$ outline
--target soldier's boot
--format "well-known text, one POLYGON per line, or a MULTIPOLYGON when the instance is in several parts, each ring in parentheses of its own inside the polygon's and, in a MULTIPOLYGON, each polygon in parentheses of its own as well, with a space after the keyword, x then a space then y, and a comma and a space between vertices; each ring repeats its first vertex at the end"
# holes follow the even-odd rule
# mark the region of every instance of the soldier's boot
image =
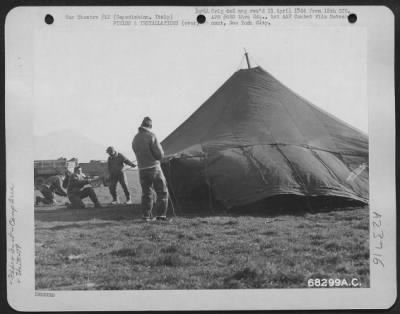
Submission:
POLYGON ((89 192, 89 197, 94 204, 94 207, 98 208, 102 207, 98 200, 97 196, 93 189, 92 188, 89 192))
POLYGON ((68 205, 68 208, 73 209, 82 209, 86 207, 79 195, 78 195, 72 194, 74 195, 68 195, 68 197, 70 201, 70 205, 68 205))

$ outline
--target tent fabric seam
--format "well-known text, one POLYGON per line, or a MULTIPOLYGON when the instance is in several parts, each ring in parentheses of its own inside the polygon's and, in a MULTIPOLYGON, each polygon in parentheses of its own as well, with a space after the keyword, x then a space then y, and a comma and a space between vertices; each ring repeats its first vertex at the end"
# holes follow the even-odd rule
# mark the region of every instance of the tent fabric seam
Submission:
POLYGON ((265 191, 253 193, 251 196, 245 198, 230 200, 232 199, 225 199, 227 200, 219 199, 219 200, 227 205, 232 202, 239 204, 246 204, 248 201, 253 199, 255 195, 261 195, 256 199, 261 200, 270 197, 281 195, 294 195, 306 197, 307 199, 311 197, 328 196, 332 196, 348 198, 368 204, 369 203, 368 198, 362 197, 349 191, 345 191, 337 189, 328 188, 324 189, 322 188, 318 188, 312 189, 310 194, 303 193, 305 192, 300 189, 296 188, 298 189, 292 188, 291 192, 283 191, 279 188, 272 188, 269 192, 265 191), (334 196, 332 193, 325 193, 326 191, 330 192, 334 192, 334 196))
POLYGON ((257 160, 256 160, 242 147, 241 146, 241 151, 242 151, 244 156, 246 156, 246 157, 257 170, 261 178, 264 183, 264 184, 268 185, 269 183, 268 181, 263 174, 258 164, 257 165, 257 160))
MULTIPOLYGON (((340 180, 336 173, 322 160, 321 156, 318 155, 318 153, 311 149, 310 150, 315 157, 327 170, 330 174, 331 176, 335 178, 337 183, 342 187, 346 189, 349 189, 345 186, 342 185, 344 184, 341 184, 340 180)), ((353 188, 351 186, 351 191, 352 189, 354 193, 355 192, 353 188)), ((346 167, 347 169, 347 166, 346 167)))
MULTIPOLYGON (((359 154, 353 154, 349 152, 343 151, 339 151, 337 152, 317 147, 306 144, 298 145, 299 144, 277 143, 266 143, 264 144, 249 144, 233 146, 229 147, 231 148, 241 148, 259 146, 274 146, 278 145, 283 146, 294 146, 301 147, 309 149, 317 150, 326 152, 331 153, 335 155, 340 155, 341 159, 340 159, 344 164, 343 157, 344 156, 352 156, 363 157, 363 155, 359 154)), ((179 152, 165 157, 164 156, 165 160, 176 158, 184 159, 197 158, 207 157, 208 154, 186 156, 182 156, 176 157, 182 152, 179 152)), ((200 144, 202 147, 203 151, 204 151, 202 142, 200 144)))
POLYGON ((296 181, 299 185, 300 187, 301 185, 306 193, 304 194, 308 195, 308 189, 305 183, 299 174, 297 170, 293 165, 286 155, 283 152, 279 146, 280 145, 276 145, 276 147, 278 151, 286 161, 286 162, 295 174, 296 181), (300 181, 302 182, 299 182, 300 181))

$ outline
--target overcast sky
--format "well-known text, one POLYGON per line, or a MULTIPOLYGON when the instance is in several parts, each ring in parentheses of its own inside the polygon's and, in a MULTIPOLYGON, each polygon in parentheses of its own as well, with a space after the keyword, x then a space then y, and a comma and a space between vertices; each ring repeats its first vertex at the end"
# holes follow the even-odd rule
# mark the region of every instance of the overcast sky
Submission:
POLYGON ((130 152, 131 141, 143 117, 150 116, 153 120, 153 128, 161 141, 187 118, 239 68, 241 62, 245 66, 243 58, 244 47, 249 52, 253 65, 259 65, 295 92, 318 106, 368 134, 366 32, 361 28, 343 27, 301 28, 214 29, 198 27, 194 29, 172 28, 112 29, 105 30, 49 27, 35 34, 34 75, 34 116, 33 127, 35 136, 65 129, 74 129, 105 147, 112 145, 125 152, 130 152))

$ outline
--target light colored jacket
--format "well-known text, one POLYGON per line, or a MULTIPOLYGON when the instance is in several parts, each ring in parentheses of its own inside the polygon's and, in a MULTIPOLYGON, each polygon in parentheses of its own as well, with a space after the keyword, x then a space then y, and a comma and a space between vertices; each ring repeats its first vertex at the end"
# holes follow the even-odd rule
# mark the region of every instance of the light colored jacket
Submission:
POLYGON ((139 131, 134 138, 132 144, 132 148, 136 156, 139 170, 147 169, 157 167, 160 165, 160 161, 164 156, 164 152, 154 133, 149 129, 144 126, 139 127, 139 131))
POLYGON ((59 195, 64 196, 68 196, 62 188, 62 180, 60 176, 56 175, 57 176, 52 176, 46 179, 42 186, 44 186, 51 190, 53 192, 59 195))

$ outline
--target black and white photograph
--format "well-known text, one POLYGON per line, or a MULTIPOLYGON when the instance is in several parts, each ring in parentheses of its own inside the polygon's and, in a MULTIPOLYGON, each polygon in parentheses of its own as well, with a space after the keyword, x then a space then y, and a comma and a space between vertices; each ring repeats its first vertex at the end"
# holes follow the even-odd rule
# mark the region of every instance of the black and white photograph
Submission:
POLYGON ((19 7, 9 12, 5 25, 6 61, 7 237, 7 271, 9 304, 19 310, 194 310, 388 308, 396 299, 395 263, 394 98, 394 16, 387 7, 293 7, 231 6, 225 7, 19 7))

